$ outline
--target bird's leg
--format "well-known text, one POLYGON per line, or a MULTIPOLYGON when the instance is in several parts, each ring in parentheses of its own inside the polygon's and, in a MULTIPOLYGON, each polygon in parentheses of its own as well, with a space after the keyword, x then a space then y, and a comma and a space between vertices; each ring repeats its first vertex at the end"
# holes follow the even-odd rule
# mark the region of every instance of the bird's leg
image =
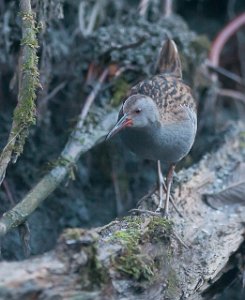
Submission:
POLYGON ((157 212, 161 212, 163 209, 163 190, 164 180, 161 169, 161 163, 159 159, 157 162, 157 168, 158 180, 159 196, 159 205, 156 211, 157 212))
POLYGON ((166 181, 167 187, 166 197, 164 209, 164 215, 168 215, 169 202, 171 186, 173 179, 174 172, 175 168, 175 164, 172 164, 169 168, 167 175, 166 181))
MULTIPOLYGON (((160 202, 158 207, 156 211, 157 212, 159 212, 164 211, 163 202, 163 190, 166 194, 167 192, 167 188, 163 175, 162 175, 160 159, 159 161, 158 159, 157 164, 158 181, 159 187, 159 194, 160 202)), ((169 199, 177 213, 181 216, 180 217, 184 218, 183 214, 181 213, 177 207, 173 198, 170 193, 169 198, 169 199)), ((173 172, 172 177, 174 173, 174 169, 173 172)), ((175 169, 175 166, 174 167, 175 169)))

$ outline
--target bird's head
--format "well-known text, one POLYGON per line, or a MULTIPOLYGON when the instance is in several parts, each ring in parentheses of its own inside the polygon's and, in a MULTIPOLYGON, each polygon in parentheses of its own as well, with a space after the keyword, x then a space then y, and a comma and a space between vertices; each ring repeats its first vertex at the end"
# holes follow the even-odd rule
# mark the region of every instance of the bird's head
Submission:
POLYGON ((160 117, 159 116, 159 112, 156 103, 149 97, 141 94, 137 94, 129 97, 124 103, 121 110, 118 121, 109 133, 106 139, 110 138, 120 131, 125 128, 143 128, 149 126, 149 125, 159 121, 160 117))

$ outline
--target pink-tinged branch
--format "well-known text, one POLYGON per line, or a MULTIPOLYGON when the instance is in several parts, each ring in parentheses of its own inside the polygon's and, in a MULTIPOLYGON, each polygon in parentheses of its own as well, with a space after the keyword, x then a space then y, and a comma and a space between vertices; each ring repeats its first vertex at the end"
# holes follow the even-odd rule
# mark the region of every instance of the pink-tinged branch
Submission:
POLYGON ((211 50, 209 55, 209 59, 212 64, 212 65, 217 66, 219 65, 219 61, 221 52, 223 48, 226 43, 234 33, 236 33, 241 27, 245 25, 245 13, 242 13, 241 15, 237 17, 226 25, 223 30, 219 33, 213 42, 211 46, 211 50))

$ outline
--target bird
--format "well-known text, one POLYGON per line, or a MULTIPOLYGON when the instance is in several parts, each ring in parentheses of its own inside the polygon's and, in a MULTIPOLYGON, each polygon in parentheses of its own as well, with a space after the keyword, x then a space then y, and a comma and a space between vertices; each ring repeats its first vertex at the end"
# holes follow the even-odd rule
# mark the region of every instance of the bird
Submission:
POLYGON ((130 150, 143 159, 149 159, 157 162, 159 190, 159 203, 156 212, 168 217, 169 209, 169 201, 174 172, 176 164, 180 161, 188 154, 192 147, 195 139, 197 128, 197 106, 191 88, 182 80, 182 70, 180 58, 176 44, 172 39, 166 38, 159 55, 155 68, 154 75, 147 79, 141 81, 131 88, 123 100, 118 116, 117 122, 107 135, 106 140, 108 140, 116 134, 120 136, 123 142, 130 150), (163 187, 165 183, 163 177, 161 169, 161 163, 167 166, 166 187, 166 197, 164 202, 163 195, 163 187))

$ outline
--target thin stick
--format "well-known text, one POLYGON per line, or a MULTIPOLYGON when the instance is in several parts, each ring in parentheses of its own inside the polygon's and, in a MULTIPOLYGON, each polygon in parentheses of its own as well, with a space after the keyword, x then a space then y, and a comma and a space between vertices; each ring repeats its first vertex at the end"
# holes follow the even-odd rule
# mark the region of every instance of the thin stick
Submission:
POLYGON ((79 117, 79 121, 77 125, 77 127, 81 128, 87 115, 90 108, 101 87, 102 84, 105 80, 108 74, 108 68, 106 68, 100 76, 97 83, 94 88, 89 95, 85 101, 83 108, 79 117))
POLYGON ((141 0, 139 6, 139 13, 141 16, 145 16, 147 10, 149 5, 150 0, 141 0))
POLYGON ((164 5, 163 9, 164 7, 164 13, 163 11, 164 17, 168 17, 172 15, 173 11, 173 0, 163 0, 164 5))
POLYGON ((146 200, 155 193, 157 189, 157 185, 154 185, 152 189, 150 189, 148 193, 138 200, 137 205, 138 206, 140 206, 142 202, 144 202, 146 200))
POLYGON ((241 26, 245 24, 245 13, 242 13, 242 14, 234 19, 226 25, 222 31, 218 34, 216 38, 212 44, 210 53, 209 58, 211 62, 214 66, 218 66, 219 64, 220 54, 223 48, 226 43, 230 38, 241 26))
POLYGON ((240 85, 244 86, 245 88, 245 83, 243 79, 244 78, 242 78, 236 74, 229 71, 219 66, 215 66, 210 63, 212 62, 206 61, 206 66, 213 71, 228 78, 232 80, 240 85))
POLYGON ((12 194, 7 181, 6 178, 3 182, 3 186, 5 190, 7 196, 10 202, 10 203, 12 206, 15 205, 15 201, 12 194))
POLYGON ((64 88, 67 83, 65 80, 64 82, 62 82, 55 87, 49 94, 39 101, 43 102, 41 103, 46 103, 55 96, 58 92, 64 88))
POLYGON ((227 97, 229 97, 242 102, 245 103, 245 95, 242 93, 234 90, 228 89, 217 89, 217 93, 222 96, 227 97))

